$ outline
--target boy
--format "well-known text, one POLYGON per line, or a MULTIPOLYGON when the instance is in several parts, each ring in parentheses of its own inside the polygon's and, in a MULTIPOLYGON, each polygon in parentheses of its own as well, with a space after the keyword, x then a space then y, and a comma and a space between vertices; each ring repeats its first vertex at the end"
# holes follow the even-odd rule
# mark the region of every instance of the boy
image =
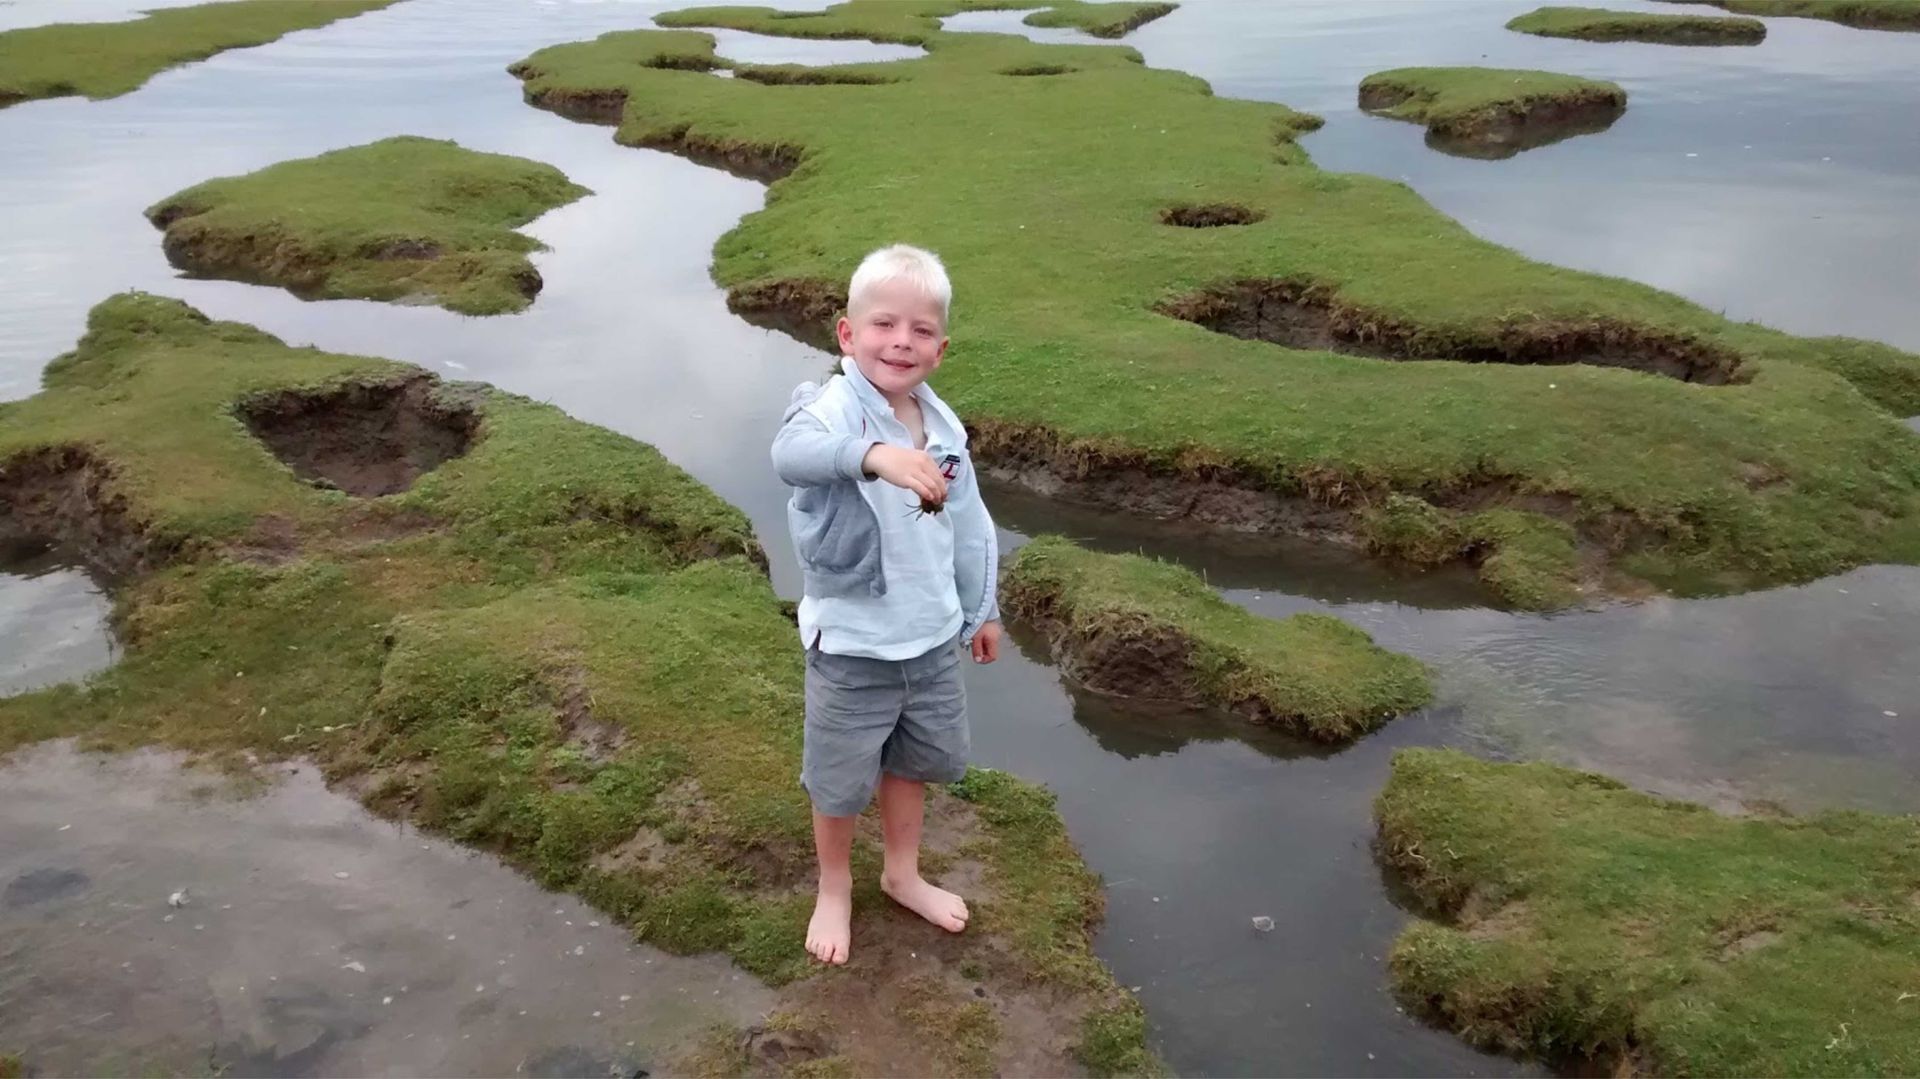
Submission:
POLYGON ((943 266, 932 253, 900 244, 870 253, 851 278, 846 316, 837 322, 842 374, 797 388, 771 451, 775 470, 794 490, 788 507, 790 529, 805 580, 798 620, 806 655, 803 783, 811 798, 820 879, 806 949, 821 962, 843 964, 849 957, 852 884, 849 860, 856 819, 878 789, 884 838, 883 890, 894 900, 950 933, 964 930, 969 914, 962 898, 924 881, 917 868, 926 783, 958 781, 965 771, 969 740, 958 650, 967 647, 978 664, 997 659, 1001 635, 995 591, 998 558, 994 526, 981 501, 966 450, 966 432, 955 414, 924 384, 945 357, 951 286, 943 266))

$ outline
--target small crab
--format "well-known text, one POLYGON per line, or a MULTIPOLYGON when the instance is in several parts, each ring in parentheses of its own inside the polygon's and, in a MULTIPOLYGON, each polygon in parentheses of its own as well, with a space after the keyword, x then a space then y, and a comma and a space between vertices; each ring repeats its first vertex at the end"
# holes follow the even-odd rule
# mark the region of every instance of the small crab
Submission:
POLYGON ((907 516, 918 518, 933 514, 939 514, 944 508, 944 501, 937 501, 923 496, 918 499, 917 504, 908 512, 907 516))

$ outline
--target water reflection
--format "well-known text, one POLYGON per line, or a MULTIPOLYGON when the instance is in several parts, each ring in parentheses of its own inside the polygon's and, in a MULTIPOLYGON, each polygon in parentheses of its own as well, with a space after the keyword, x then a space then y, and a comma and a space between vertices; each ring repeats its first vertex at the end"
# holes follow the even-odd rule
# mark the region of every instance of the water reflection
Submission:
POLYGON ((0 696, 7 696, 63 682, 77 681, 112 664, 118 652, 110 627, 111 603, 82 567, 61 551, 47 544, 0 546, 0 696))

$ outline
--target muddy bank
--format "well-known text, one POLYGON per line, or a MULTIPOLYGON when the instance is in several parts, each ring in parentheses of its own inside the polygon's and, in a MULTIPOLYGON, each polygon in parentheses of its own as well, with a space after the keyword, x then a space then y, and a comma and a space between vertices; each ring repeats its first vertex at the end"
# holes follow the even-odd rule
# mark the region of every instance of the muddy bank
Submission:
POLYGON ((22 549, 58 543, 107 580, 123 580, 148 572, 172 558, 188 543, 184 537, 161 534, 147 525, 115 482, 113 467, 82 445, 51 446, 0 460, 0 546, 22 549))
POLYGON ((1749 381, 1739 356, 1731 350, 1701 339, 1604 319, 1572 322, 1512 318, 1484 331, 1423 327, 1343 300, 1335 289, 1308 280, 1245 279, 1217 284, 1164 301, 1156 311, 1231 336, 1285 346, 1397 361, 1448 360, 1471 363, 1530 365, 1586 365, 1621 368, 1697 384, 1719 386, 1749 381))
POLYGON ((1349 743, 1397 715, 1428 704, 1432 694, 1425 669, 1415 660, 1377 648, 1366 634, 1329 615, 1302 614, 1283 620, 1263 619, 1225 602, 1197 575, 1175 565, 1136 556, 1094 553, 1058 537, 1039 537, 1021 548, 1004 575, 1003 602, 1008 613, 1040 630, 1060 667, 1087 689, 1120 697, 1213 706, 1316 742, 1349 743))
POLYGON ((1542 72, 1471 68, 1436 69, 1402 69, 1369 75, 1360 85, 1357 104, 1363 111, 1426 124, 1428 146, 1456 155, 1487 159, 1502 158, 1578 135, 1604 131, 1626 112, 1627 93, 1615 84, 1542 72))
POLYGON ((349 798, 325 789, 314 767, 295 761, 248 779, 186 767, 180 755, 150 751, 101 758, 60 741, 17 752, 0 764, 0 829, 10 838, 0 856, 0 953, 0 1043, 20 1052, 35 1074, 183 1073, 248 1074, 666 1074, 701 1046, 711 1026, 750 1027, 763 1022, 776 1000, 758 980, 717 957, 679 958, 641 944, 576 898, 548 893, 493 858, 370 816, 349 798))

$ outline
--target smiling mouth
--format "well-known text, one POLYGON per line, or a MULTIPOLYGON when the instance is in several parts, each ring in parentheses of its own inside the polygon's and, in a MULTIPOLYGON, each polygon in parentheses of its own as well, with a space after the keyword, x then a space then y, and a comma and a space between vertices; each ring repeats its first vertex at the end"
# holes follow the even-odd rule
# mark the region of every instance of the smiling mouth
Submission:
POLYGON ((908 370, 912 369, 914 365, 910 362, 906 362, 889 359, 883 357, 880 361, 884 364, 895 369, 908 370))

